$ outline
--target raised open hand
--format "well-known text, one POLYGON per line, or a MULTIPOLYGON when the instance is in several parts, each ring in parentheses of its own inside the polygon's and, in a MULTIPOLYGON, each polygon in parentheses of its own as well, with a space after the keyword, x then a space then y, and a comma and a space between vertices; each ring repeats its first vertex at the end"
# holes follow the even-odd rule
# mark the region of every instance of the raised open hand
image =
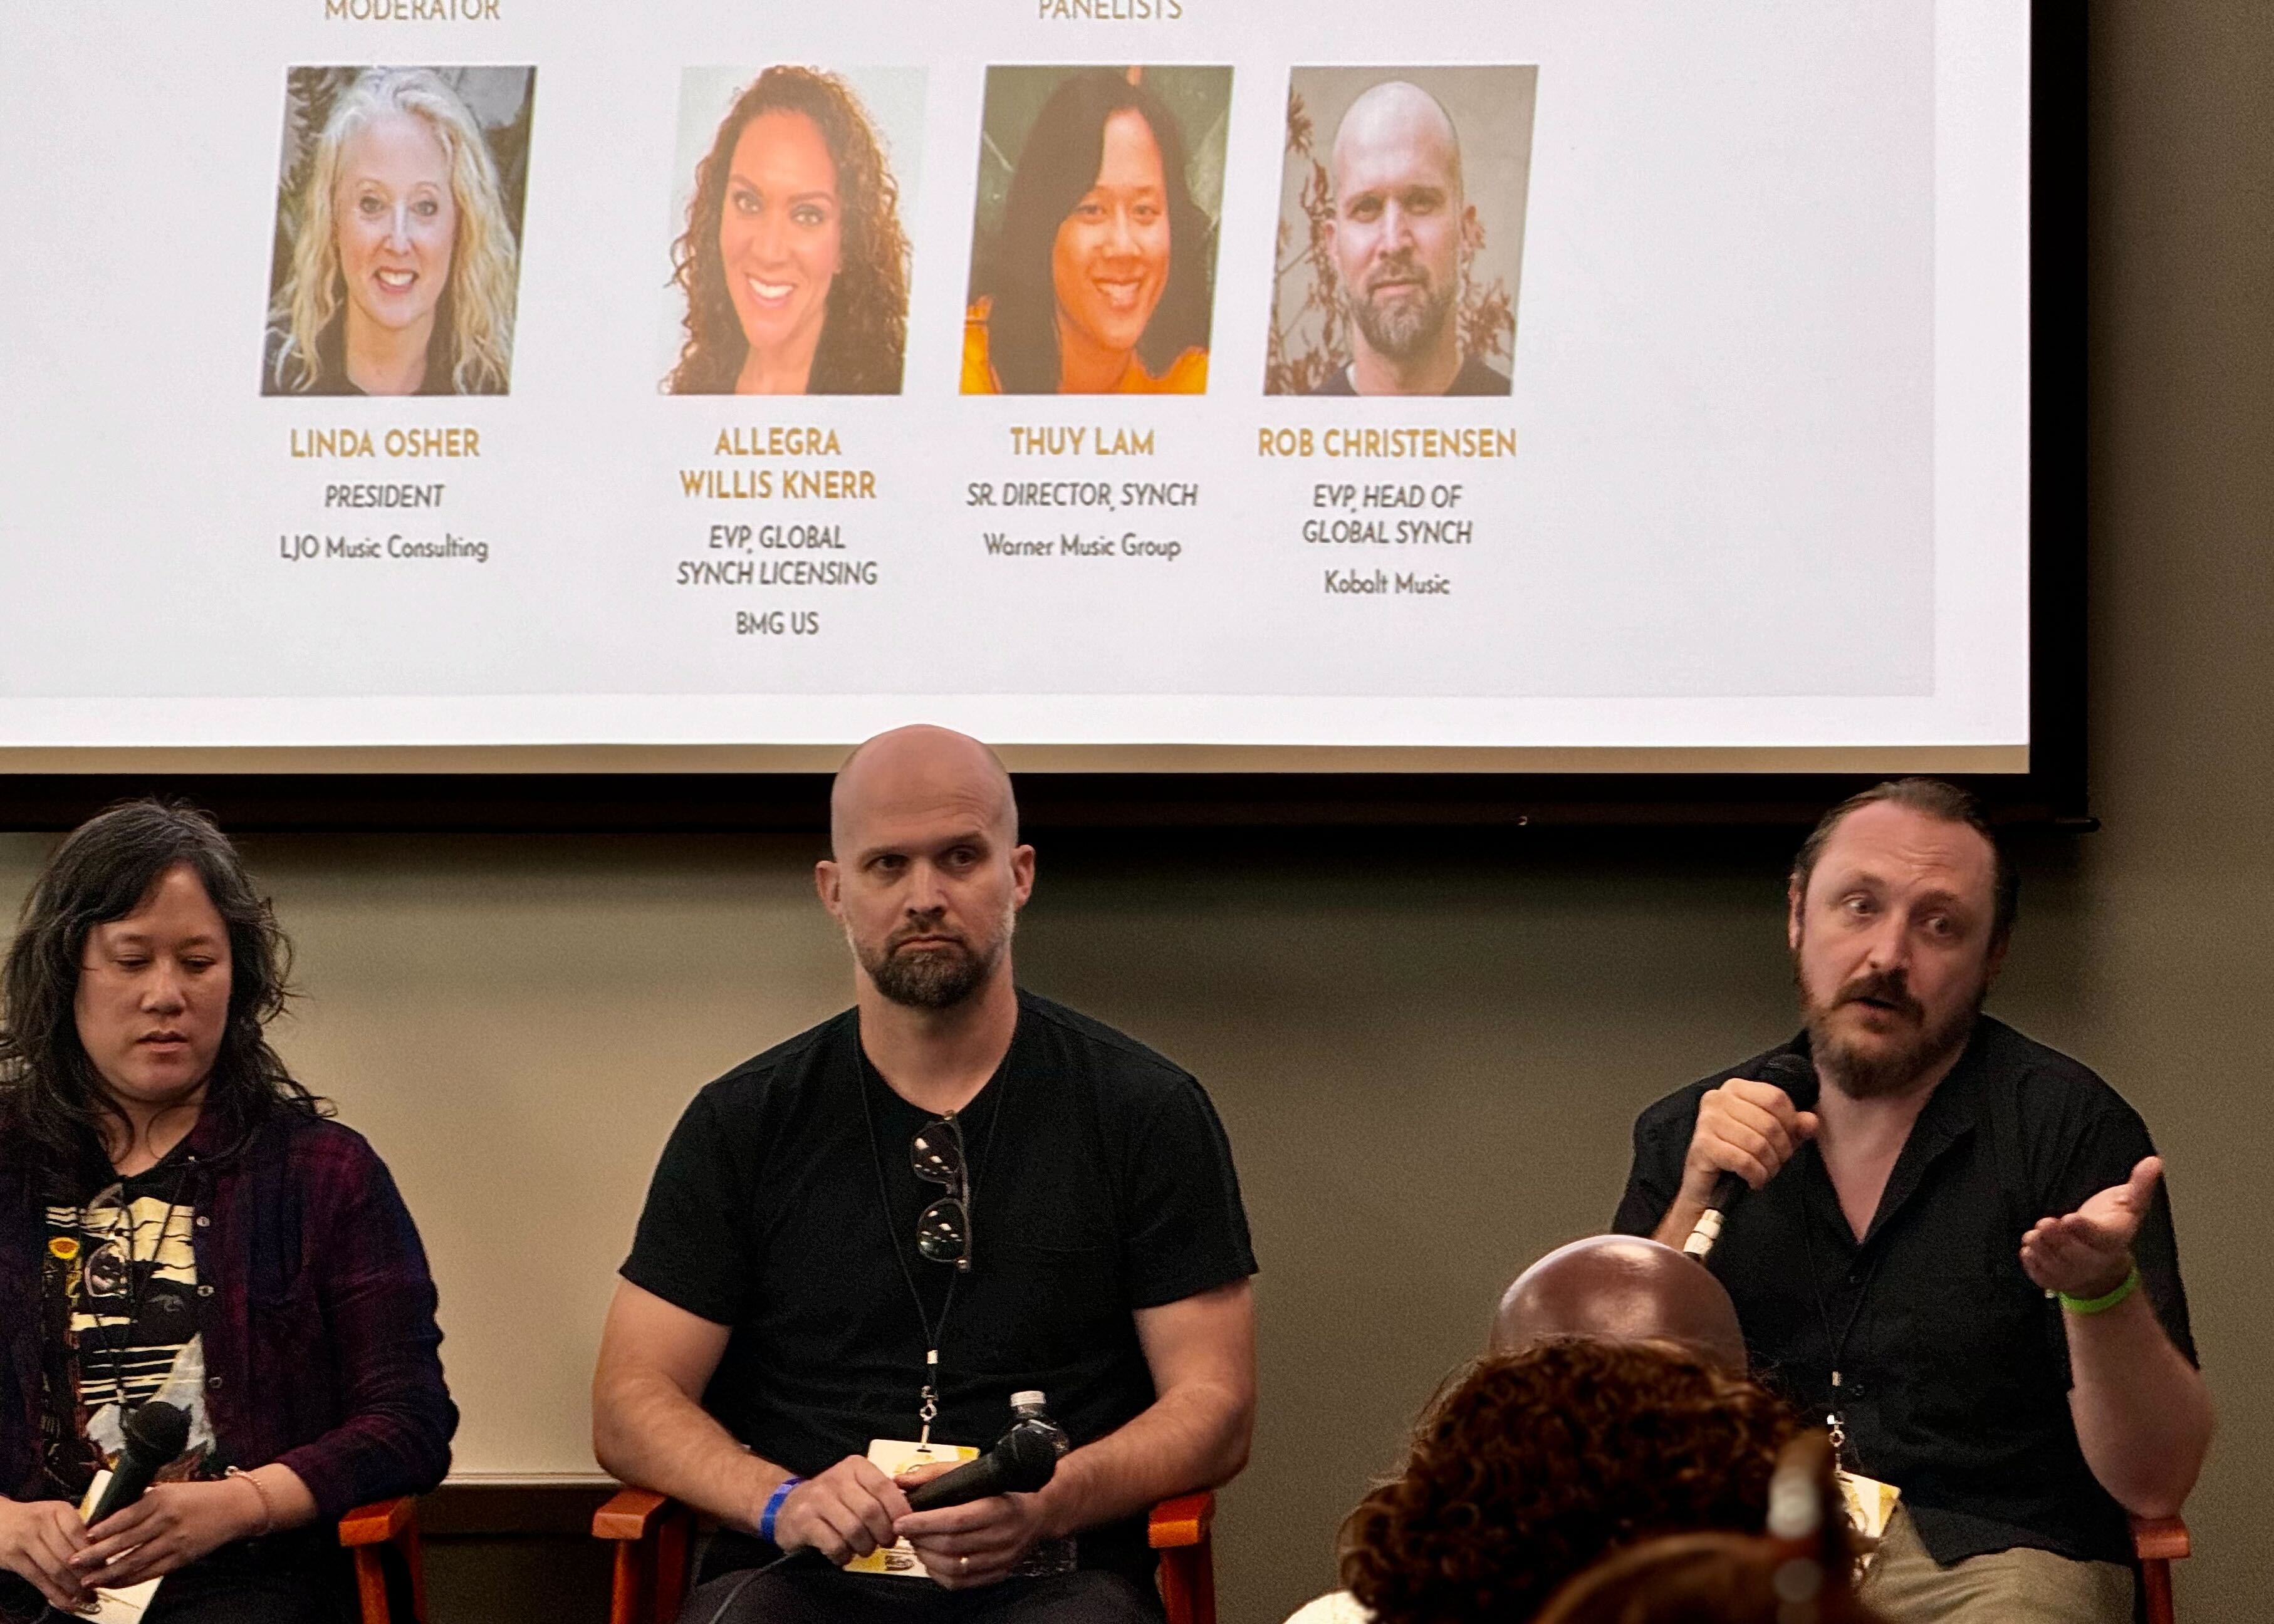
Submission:
POLYGON ((2085 1300, 2105 1296, 2124 1283, 2134 1266, 2133 1244, 2163 1173, 2162 1158, 2152 1155, 2141 1160, 2124 1184, 2101 1190, 2069 1214, 2042 1219, 2023 1236, 2019 1254, 2026 1274, 2039 1287, 2085 1300))

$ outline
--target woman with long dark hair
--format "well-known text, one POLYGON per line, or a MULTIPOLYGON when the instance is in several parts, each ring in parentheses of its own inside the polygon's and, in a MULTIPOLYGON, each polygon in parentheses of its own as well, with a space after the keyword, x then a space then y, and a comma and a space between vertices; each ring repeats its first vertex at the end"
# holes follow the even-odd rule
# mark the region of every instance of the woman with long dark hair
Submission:
POLYGON ((685 230, 674 245, 674 281, 687 295, 686 342, 664 388, 673 394, 899 394, 901 385, 908 296, 909 246, 898 218, 899 189, 871 120, 849 86, 836 76, 796 65, 766 69, 734 102, 697 170, 685 230))
POLYGON ((91 1592, 163 1577, 147 1624, 333 1619, 348 1596, 333 1522, 356 1504, 434 1487, 447 1470, 456 1414, 441 1380, 433 1289, 415 1228, 379 1157, 294 1079, 265 1035, 289 996, 290 947, 234 849, 209 820, 185 807, 144 800, 111 808, 67 837, 34 883, 0 974, 0 1618, 84 1605, 91 1592), (169 1405, 186 1425, 185 1446, 143 1498, 88 1528, 78 1510, 94 1477, 169 1405))
POLYGON ((1141 82, 1109 69, 1074 73, 1052 92, 1023 143, 1011 183, 999 233, 967 320, 961 387, 964 394, 1202 393, 1206 387, 1214 247, 1209 221, 1190 193, 1185 139, 1174 115, 1141 82))

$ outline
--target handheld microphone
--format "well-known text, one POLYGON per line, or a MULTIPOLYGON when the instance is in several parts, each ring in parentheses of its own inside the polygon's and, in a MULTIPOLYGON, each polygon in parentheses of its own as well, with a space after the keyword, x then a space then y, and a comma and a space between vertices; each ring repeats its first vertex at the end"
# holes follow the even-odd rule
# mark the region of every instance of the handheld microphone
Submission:
POLYGON ((1001 1493, 1035 1492, 1045 1486, 1053 1477, 1060 1451, 1047 1428, 1021 1423, 1006 1432, 990 1452, 909 1490, 907 1499, 912 1511, 922 1512, 950 1507, 1001 1493))
MULTIPOLYGON (((1719 1240, 1728 1213, 1749 1187, 1742 1175, 1732 1171, 1721 1172, 1701 1214, 1683 1248, 1684 1254, 1705 1262, 1719 1240)), ((1761 1065, 1757 1080, 1777 1086, 1788 1095, 1796 1110, 1811 1110, 1818 1097, 1818 1081, 1811 1061, 1789 1052, 1772 1056, 1761 1065)))
POLYGON ((140 1406, 124 1424, 124 1444, 111 1477, 87 1522, 91 1527, 140 1499, 158 1473, 181 1455, 189 1442, 190 1421, 184 1411, 171 1403, 154 1400, 140 1406))
MULTIPOLYGON (((998 1493, 1034 1492, 1044 1486, 1054 1475, 1058 1455, 1058 1445, 1050 1428, 1024 1422, 1010 1429, 990 1452, 916 1486, 906 1496, 912 1512, 930 1511, 959 1505, 998 1493)), ((830 1566, 830 1560, 814 1547, 798 1547, 753 1571, 759 1574, 782 1569, 817 1568, 830 1566)))

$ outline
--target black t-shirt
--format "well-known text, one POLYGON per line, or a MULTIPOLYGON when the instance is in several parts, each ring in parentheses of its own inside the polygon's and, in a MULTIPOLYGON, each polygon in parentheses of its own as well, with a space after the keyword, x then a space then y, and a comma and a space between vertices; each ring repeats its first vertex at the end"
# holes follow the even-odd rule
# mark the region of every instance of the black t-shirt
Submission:
MULTIPOLYGON (((1509 395, 1512 387, 1510 375, 1500 372, 1474 353, 1465 354, 1461 367, 1442 394, 1445 397, 1509 395)), ((1355 396, 1356 392, 1350 365, 1346 365, 1334 370, 1312 393, 1315 396, 1355 396)))
MULTIPOLYGON (((2153 1147, 2138 1113, 2087 1067, 1985 1017, 1914 1124, 1863 1242, 1856 1240, 1816 1146, 1808 1144, 1764 1191, 1747 1193, 1731 1210, 1711 1265, 1732 1294, 1756 1368, 1817 1417, 1838 1409, 1849 1432, 1848 1465, 1899 1487, 1927 1550, 1941 1563, 2022 1545, 2077 1559, 2129 1561, 2127 1519, 2084 1462, 2067 1402, 2071 1380, 2061 1309, 2027 1278, 2018 1261, 2020 1237, 2038 1218, 2073 1212, 2095 1192, 2122 1183, 2153 1147)), ((1688 1086, 1649 1107, 1636 1123, 1633 1172, 1612 1227, 1632 1235, 1652 1233, 1677 1193, 1701 1094, 1734 1076, 1757 1076, 1766 1054, 1688 1086)), ((2161 1188, 2134 1245, 2147 1297, 2181 1354, 2195 1359, 2168 1201, 2161 1188)), ((1809 1053, 1805 1035, 1773 1052, 1809 1053)))
MULTIPOLYGON (((966 1274, 922 1257, 915 1244, 918 1214, 945 1190, 915 1176, 910 1140, 933 1117, 893 1093, 862 1059, 852 1010, 741 1065, 699 1093, 665 1147, 622 1276, 732 1334, 703 1403, 733 1435, 770 1462, 809 1477, 880 1438, 915 1438, 928 1320, 940 1323, 937 1440, 986 1448, 1008 1427, 1010 1394, 1035 1387, 1078 1447, 1113 1431, 1150 1405, 1156 1395, 1131 1314, 1242 1279, 1256 1269, 1228 1142, 1207 1095, 1192 1075, 1114 1030, 1022 990, 1014 1039, 998 1071, 958 1119, 972 1169, 972 1269, 966 1274)), ((1125 1524, 1081 1538, 1085 1566, 1148 1567, 1142 1527, 1125 1524)))

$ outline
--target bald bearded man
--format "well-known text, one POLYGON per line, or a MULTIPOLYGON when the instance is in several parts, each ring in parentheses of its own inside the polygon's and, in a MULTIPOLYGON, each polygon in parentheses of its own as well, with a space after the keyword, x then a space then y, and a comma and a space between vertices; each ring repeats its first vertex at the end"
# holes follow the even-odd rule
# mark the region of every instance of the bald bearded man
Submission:
POLYGON ((1503 1294, 1495 1318, 1489 1351, 1511 1354, 1540 1342, 1566 1336, 1615 1342, 1659 1342, 1674 1343, 1735 1375, 1748 1372, 1748 1354, 1734 1304, 1720 1281, 1685 1255, 1659 1242, 1637 1237, 1607 1235, 1586 1237, 1550 1252, 1523 1272, 1503 1294))
POLYGON ((1329 162, 1333 202, 1329 243, 1350 328, 1352 360, 1318 386, 1314 395, 1506 395, 1511 379, 1462 349, 1458 319, 1463 239, 1475 215, 1465 195, 1459 139, 1452 121, 1434 97, 1410 82, 1392 79, 1368 88, 1352 103, 1337 127, 1329 162))
POLYGON ((725 1522, 682 1619, 712 1624, 812 1619, 1119 1621, 1158 1616, 1143 1514, 1156 1500, 1225 1482, 1246 1463, 1254 1405, 1253 1253, 1225 1134, 1193 1077, 1125 1035, 1016 987, 1010 941, 1035 877, 1007 774, 984 745, 939 728, 911 726, 870 740, 843 764, 832 792, 832 854, 815 869, 821 902, 845 933, 854 961, 855 1007, 735 1068, 697 1096, 665 1149, 607 1319, 594 1389, 595 1454, 617 1477, 689 1501, 725 1522), (945 1466, 903 1470, 928 1446, 989 1447, 1009 1426, 1013 1392, 1037 1389, 1073 1446, 1045 1489, 913 1514, 906 1491, 945 1466), (758 1572, 782 1553, 803 1550, 828 1560, 758 1572))

